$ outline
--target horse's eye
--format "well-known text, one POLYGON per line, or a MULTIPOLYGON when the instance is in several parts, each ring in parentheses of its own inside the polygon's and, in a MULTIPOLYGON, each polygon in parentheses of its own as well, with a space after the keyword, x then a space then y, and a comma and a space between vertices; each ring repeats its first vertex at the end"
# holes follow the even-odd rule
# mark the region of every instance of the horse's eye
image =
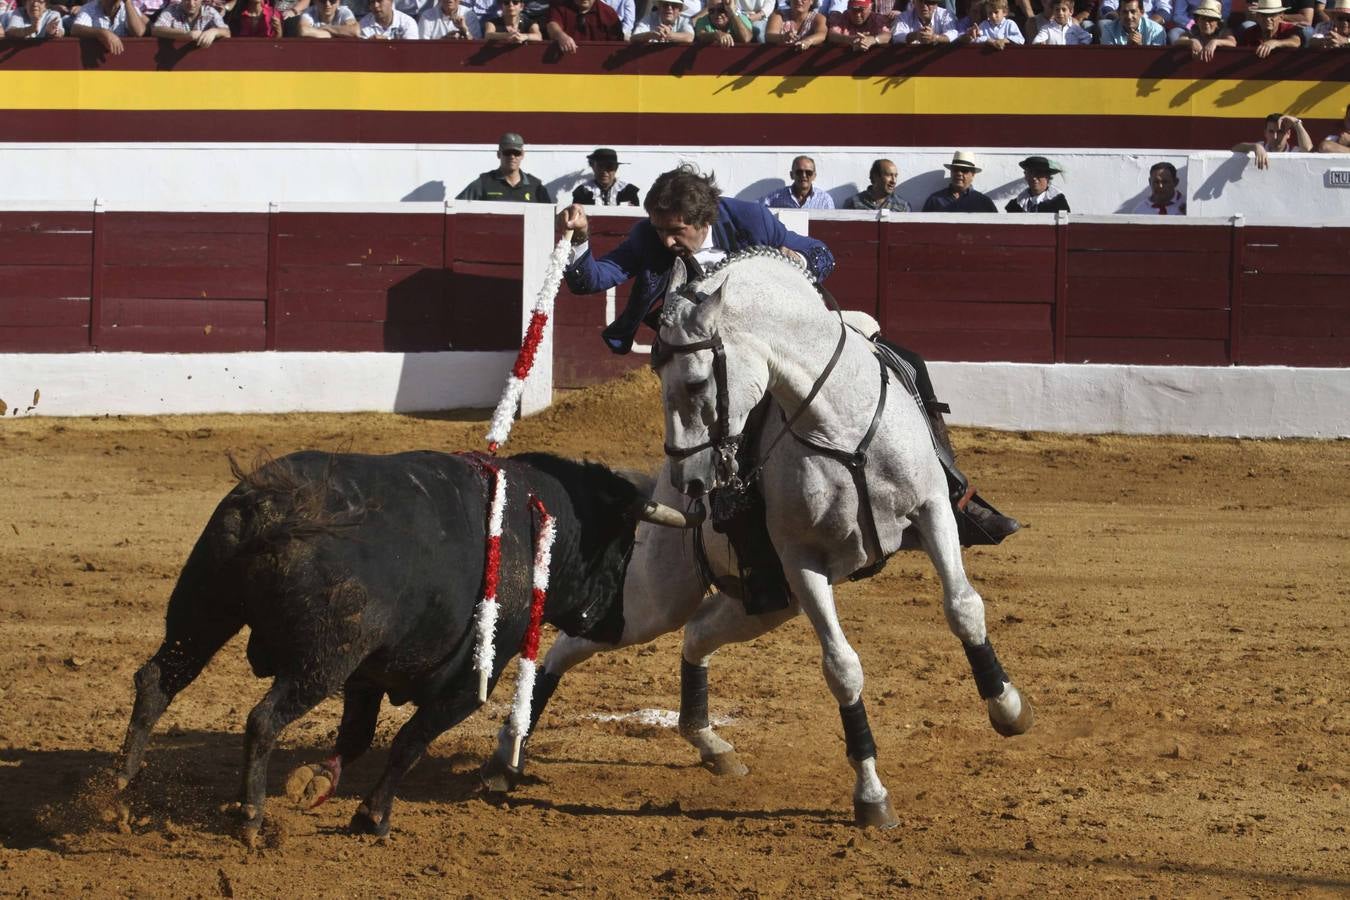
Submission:
POLYGON ((708 379, 701 379, 699 380, 689 382, 686 387, 689 394, 692 395, 702 393, 708 386, 708 379))

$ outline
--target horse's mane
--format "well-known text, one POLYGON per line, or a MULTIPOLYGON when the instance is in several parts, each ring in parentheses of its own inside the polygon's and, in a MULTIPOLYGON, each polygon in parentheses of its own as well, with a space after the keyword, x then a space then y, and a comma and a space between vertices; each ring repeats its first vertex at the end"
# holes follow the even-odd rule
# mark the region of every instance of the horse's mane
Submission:
MULTIPOLYGON (((711 264, 705 269, 702 277, 696 282, 687 282, 675 293, 697 304, 702 298, 698 289, 716 275, 737 264, 752 259, 772 259, 790 267, 806 279, 808 283, 819 293, 823 291, 814 274, 806 264, 796 256, 788 256, 776 248, 760 245, 736 251, 711 264)), ((672 324, 669 318, 675 310, 668 304, 662 312, 660 326, 666 326, 672 324)))

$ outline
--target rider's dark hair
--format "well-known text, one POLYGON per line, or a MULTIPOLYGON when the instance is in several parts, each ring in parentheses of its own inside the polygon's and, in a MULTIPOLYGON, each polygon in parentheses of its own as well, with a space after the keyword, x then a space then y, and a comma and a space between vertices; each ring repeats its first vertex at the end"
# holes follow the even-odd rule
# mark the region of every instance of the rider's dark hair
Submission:
POLYGON ((657 177, 648 193, 644 207, 649 214, 678 215, 685 224, 701 227, 713 224, 718 218, 718 201, 721 195, 713 174, 703 175, 692 165, 686 163, 657 177))

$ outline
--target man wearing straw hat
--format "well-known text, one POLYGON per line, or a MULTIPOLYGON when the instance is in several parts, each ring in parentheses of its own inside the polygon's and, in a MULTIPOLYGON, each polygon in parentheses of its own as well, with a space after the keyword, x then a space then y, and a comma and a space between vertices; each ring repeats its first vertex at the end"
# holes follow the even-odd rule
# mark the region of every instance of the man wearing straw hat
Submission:
POLYGON ((1281 5, 1281 0, 1257 0, 1249 6, 1249 12, 1255 17, 1257 27, 1244 29, 1238 37, 1238 46, 1256 47, 1256 56, 1264 58, 1276 49, 1301 47, 1304 41, 1304 30, 1302 26, 1283 20, 1283 13, 1287 11, 1287 7, 1281 5))
POLYGON ((983 170, 976 165, 975 155, 967 151, 955 151, 951 164, 943 164, 950 172, 950 181, 948 186, 930 195, 925 202, 922 211, 928 212, 997 213, 997 208, 987 196, 973 188, 974 176, 983 170))
POLYGON ((1213 60, 1217 47, 1235 47, 1238 43, 1223 21, 1223 13, 1220 0, 1200 0, 1190 11, 1194 22, 1185 30, 1178 28, 1173 43, 1179 46, 1189 45, 1192 57, 1208 62, 1213 60))

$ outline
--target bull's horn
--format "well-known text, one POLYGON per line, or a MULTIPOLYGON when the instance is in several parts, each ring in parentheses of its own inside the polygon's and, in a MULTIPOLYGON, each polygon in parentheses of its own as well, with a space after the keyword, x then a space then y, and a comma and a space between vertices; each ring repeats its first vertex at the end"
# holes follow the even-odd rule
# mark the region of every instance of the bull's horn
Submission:
POLYGON ((639 507, 639 516, 642 520, 650 523, 669 527, 684 528, 691 528, 699 526, 704 519, 705 511, 701 503, 693 513, 686 513, 654 500, 648 500, 639 507))

